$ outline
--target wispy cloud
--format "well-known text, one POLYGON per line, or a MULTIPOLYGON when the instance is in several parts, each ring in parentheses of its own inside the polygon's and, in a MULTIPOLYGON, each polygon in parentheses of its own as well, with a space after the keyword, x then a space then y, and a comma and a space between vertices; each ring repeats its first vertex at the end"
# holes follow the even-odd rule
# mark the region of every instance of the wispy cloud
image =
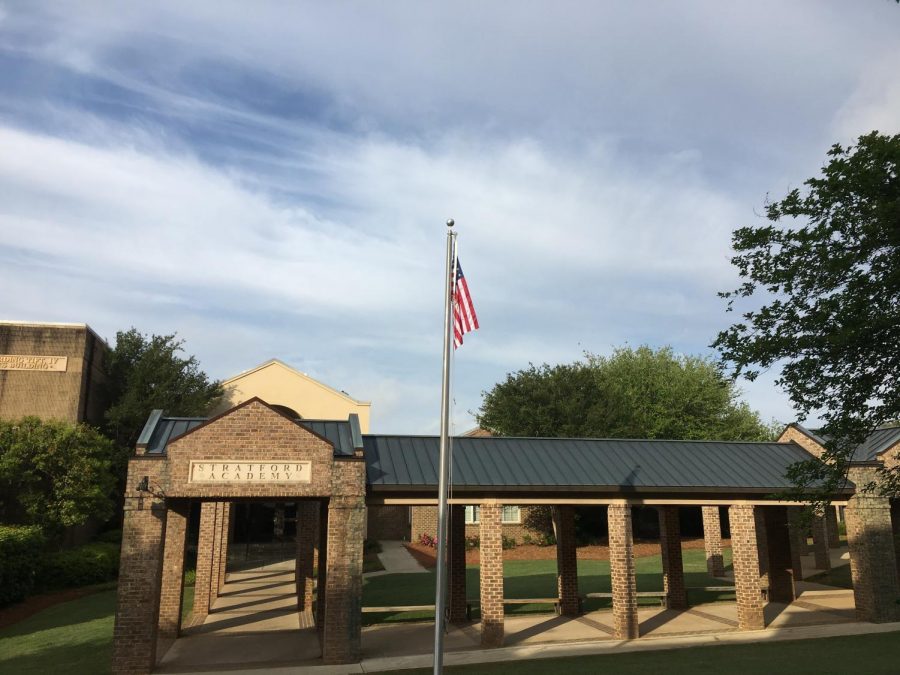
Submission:
MULTIPOLYGON (((484 328, 460 352, 456 396, 461 428, 484 388, 528 362, 559 361, 626 343, 672 344, 683 352, 701 352, 727 319, 714 293, 735 283, 728 260, 731 229, 753 221, 767 190, 777 193, 811 174, 834 136, 890 123, 898 89, 896 9, 828 3, 763 3, 750 6, 642 4, 619 8, 530 4, 461 5, 306 3, 247 5, 220 3, 131 3, 112 12, 102 5, 0 4, 0 126, 0 315, 11 318, 88 321, 108 336, 130 325, 158 332, 179 331, 212 374, 223 377, 277 355, 357 397, 373 400, 376 430, 433 431, 437 398, 443 220, 452 215, 460 225, 462 254, 484 328)), ((784 398, 754 384, 747 397, 770 417, 790 418, 784 398)))

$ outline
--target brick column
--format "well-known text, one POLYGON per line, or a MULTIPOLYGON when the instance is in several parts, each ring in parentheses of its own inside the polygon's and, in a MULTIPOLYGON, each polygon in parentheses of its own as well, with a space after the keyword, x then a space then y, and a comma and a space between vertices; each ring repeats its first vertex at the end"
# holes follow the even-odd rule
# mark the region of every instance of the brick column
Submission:
POLYGON ((580 613, 578 589, 577 554, 576 550, 574 508, 570 506, 555 506, 556 518, 557 587, 561 614, 567 616, 576 616, 580 613))
POLYGON ((715 577, 724 577, 725 573, 722 549, 721 526, 718 506, 702 506, 702 512, 707 568, 709 575, 715 577))
POLYGON ((216 502, 203 502, 200 511, 200 520, 198 540, 194 601, 192 615, 201 619, 207 615, 210 607, 210 596, 213 561, 214 542, 217 529, 216 524, 217 506, 216 502))
POLYGON ((502 517, 502 506, 495 503, 485 503, 480 506, 480 573, 481 647, 501 647, 504 639, 504 612, 503 597, 504 589, 501 515, 502 517))
POLYGON ((165 541, 161 584, 158 632, 160 638, 176 639, 180 634, 181 624, 184 572, 184 561, 189 504, 181 503, 176 506, 170 505, 166 512, 165 541))
POLYGON ((898 578, 900 578, 900 499, 895 498, 890 500, 891 504, 891 518, 893 535, 895 551, 895 555, 897 562, 898 578))
POLYGON ((467 621, 466 574, 465 506, 455 504, 450 506, 449 549, 448 564, 449 580, 448 606, 449 612, 449 619, 451 623, 459 624, 467 621))
POLYGON ((315 565, 314 552, 319 520, 319 503, 315 501, 303 501, 296 504, 296 562, 295 575, 299 612, 312 611, 313 603, 314 578, 313 574, 315 565))
POLYGON ((327 557, 327 572, 324 591, 325 599, 323 638, 323 659, 326 664, 341 664, 358 662, 360 655, 361 631, 362 575, 363 546, 366 514, 364 497, 331 497, 328 508, 327 557))
POLYGON ((660 536, 660 545, 663 573, 664 590, 667 594, 667 607, 674 609, 687 609, 687 599, 684 578, 681 542, 679 522, 679 511, 677 506, 663 506, 658 508, 660 536))
POLYGON ((806 541, 805 527, 803 526, 802 507, 786 507, 787 518, 790 541, 791 557, 791 565, 794 572, 794 576, 795 582, 803 580, 801 556, 805 554, 807 546, 806 541))
POLYGON ((218 598, 221 563, 222 533, 222 524, 224 508, 224 503, 220 502, 215 502, 215 524, 214 528, 212 550, 211 548, 212 559, 210 569, 209 603, 210 609, 218 598))
POLYGON ((757 547, 756 524, 753 505, 734 504, 729 507, 729 517, 731 533, 732 553, 737 601, 739 630, 756 630, 765 628, 762 599, 759 584, 759 557, 757 547))
POLYGON ((125 498, 123 531, 111 667, 113 675, 144 675, 150 673, 155 665, 158 630, 163 552, 166 521, 165 503, 150 499, 125 498))
POLYGON ((320 640, 324 628, 326 604, 327 600, 325 590, 326 586, 328 562, 328 550, 329 508, 324 502, 320 502, 319 509, 318 541, 316 554, 317 562, 317 574, 315 612, 315 619, 317 630, 320 634, 320 640))
POLYGON ((816 569, 827 570, 831 569, 829 553, 828 552, 828 543, 827 526, 825 516, 821 514, 814 514, 812 518, 812 534, 815 563, 816 569))
POLYGON ((845 510, 845 518, 849 546, 851 569, 857 617, 861 620, 876 623, 890 622, 900 620, 900 605, 896 604, 900 596, 900 587, 898 583, 897 562, 894 546, 890 504, 889 499, 857 495, 853 497, 845 510))
POLYGON ((781 506, 768 506, 757 509, 764 513, 766 530, 768 561, 768 574, 769 588, 768 599, 773 602, 790 603, 796 598, 795 581, 800 581, 802 577, 794 566, 790 534, 788 526, 788 508, 781 506))
POLYGON ((760 589, 769 589, 768 560, 768 541, 765 515, 767 507, 754 507, 754 517, 756 532, 756 537, 757 551, 759 562, 759 585, 760 589))
POLYGON ((234 506, 231 502, 224 502, 222 506, 219 565, 218 589, 220 592, 226 580, 229 539, 231 532, 231 518, 234 506))
POLYGON ((838 529, 838 523, 836 509, 833 505, 827 505, 825 513, 828 547, 832 549, 840 548, 840 535, 838 529))
POLYGON ((608 518, 610 569, 615 637, 619 639, 633 639, 639 637, 639 627, 637 613, 636 583, 634 563, 631 507, 626 504, 611 504, 608 508, 608 518))

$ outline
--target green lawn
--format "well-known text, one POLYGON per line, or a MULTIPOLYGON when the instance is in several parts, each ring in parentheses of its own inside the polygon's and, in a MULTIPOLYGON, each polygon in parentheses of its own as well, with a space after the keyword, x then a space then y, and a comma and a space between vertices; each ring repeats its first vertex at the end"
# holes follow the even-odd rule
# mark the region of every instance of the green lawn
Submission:
MULTIPOLYGON (((792 675, 825 675, 845 673, 876 675, 897 673, 900 656, 900 632, 800 641, 773 642, 756 644, 712 646, 677 650, 539 660, 516 660, 504 663, 450 667, 444 669, 448 672, 470 675, 540 675, 551 672, 555 675, 590 673, 613 673, 617 675, 634 675, 657 672, 672 675, 720 672, 730 675, 769 675, 780 672, 788 672, 792 675)), ((395 675, 414 675, 430 673, 431 669, 391 671, 395 675)))
MULTIPOLYGON (((363 605, 369 607, 407 605, 426 605, 434 603, 435 571, 427 573, 387 575, 366 579, 363 588, 363 605)), ((535 561, 508 561, 504 563, 504 594, 506 598, 548 598, 556 596, 556 560, 539 560, 535 561)), ((609 561, 582 561, 578 563, 579 593, 610 592, 609 561)), ((727 581, 707 576, 704 549, 691 549, 682 551, 687 587, 718 586, 728 585, 727 581)), ((661 591, 663 586, 660 556, 652 556, 635 559, 638 591, 661 591)), ((389 614, 364 614, 365 624, 388 622, 433 619, 433 612, 405 612, 389 614)), ((473 617, 478 617, 479 568, 475 564, 467 567, 467 595, 473 605, 473 617)), ((696 604, 721 600, 734 600, 734 594, 699 591, 689 591, 689 602, 696 604)), ((511 614, 553 610, 551 605, 530 605, 507 606, 507 613, 511 614)), ((585 603, 585 610, 611 607, 610 600, 590 600, 585 603)), ((731 560, 730 548, 724 551, 726 568, 730 568, 731 560)), ((659 604, 655 599, 640 599, 650 604, 659 604)))
POLYGON ((60 673, 97 674, 109 672, 116 591, 106 590, 51 607, 0 631, 0 673, 23 675, 33 674, 44 675, 60 673))
POLYGON ((853 588, 850 565, 846 564, 831 569, 830 571, 824 572, 818 574, 807 578, 806 581, 832 586, 849 589, 853 588))

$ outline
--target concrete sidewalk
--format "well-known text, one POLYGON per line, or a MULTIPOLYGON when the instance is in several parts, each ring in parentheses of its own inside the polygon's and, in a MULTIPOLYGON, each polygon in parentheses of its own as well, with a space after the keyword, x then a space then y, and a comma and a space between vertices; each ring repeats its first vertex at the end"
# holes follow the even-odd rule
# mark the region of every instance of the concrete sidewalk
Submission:
MULTIPOLYGON (((630 641, 587 641, 506 647, 489 650, 476 650, 445 653, 444 666, 461 666, 531 659, 553 659, 578 656, 607 655, 646 651, 656 651, 708 646, 816 639, 900 631, 900 622, 885 624, 850 623, 713 634, 658 637, 647 637, 630 641)), ((203 670, 207 674, 236 675, 341 675, 419 668, 431 668, 432 655, 424 654, 415 656, 365 659, 361 663, 341 666, 291 666, 221 671, 203 670)))
POLYGON ((379 542, 382 548, 378 557, 385 569, 364 574, 365 578, 389 574, 404 573, 426 573, 428 570, 420 564, 409 552, 402 541, 387 540, 379 542))

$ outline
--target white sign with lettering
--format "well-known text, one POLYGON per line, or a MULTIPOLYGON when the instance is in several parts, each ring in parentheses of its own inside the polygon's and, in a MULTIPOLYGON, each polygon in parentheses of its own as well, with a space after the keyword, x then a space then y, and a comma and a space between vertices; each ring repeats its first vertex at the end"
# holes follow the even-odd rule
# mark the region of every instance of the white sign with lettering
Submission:
POLYGON ((292 462, 280 460, 258 460, 250 462, 241 460, 226 460, 204 461, 192 460, 190 464, 189 483, 221 483, 236 484, 259 483, 311 483, 311 461, 292 462))

